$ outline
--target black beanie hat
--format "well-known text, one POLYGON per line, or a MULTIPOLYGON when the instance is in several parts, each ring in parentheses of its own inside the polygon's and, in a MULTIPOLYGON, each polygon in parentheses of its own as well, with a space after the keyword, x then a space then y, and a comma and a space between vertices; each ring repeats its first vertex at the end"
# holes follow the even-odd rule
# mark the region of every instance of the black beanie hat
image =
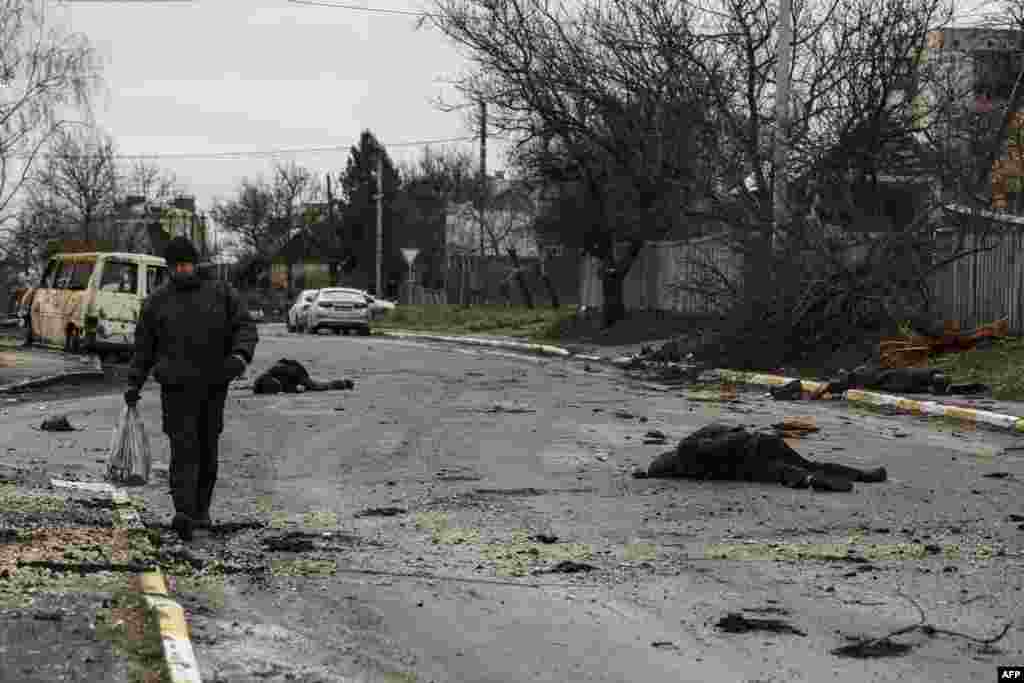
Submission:
POLYGON ((199 257, 198 253, 196 249, 193 245, 186 237, 178 236, 170 240, 164 251, 164 257, 168 265, 172 267, 177 263, 186 262, 198 263, 199 257))

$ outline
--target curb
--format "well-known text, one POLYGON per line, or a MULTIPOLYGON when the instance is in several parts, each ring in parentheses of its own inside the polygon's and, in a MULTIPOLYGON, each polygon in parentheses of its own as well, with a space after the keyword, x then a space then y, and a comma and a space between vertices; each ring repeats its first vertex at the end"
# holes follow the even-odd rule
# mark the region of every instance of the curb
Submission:
MULTIPOLYGON (((1017 416, 1001 414, 983 410, 947 405, 933 401, 925 401, 855 389, 851 389, 844 393, 846 402, 867 404, 873 407, 890 407, 903 414, 946 417, 977 424, 982 424, 1000 429, 1024 433, 1024 418, 1017 416)), ((721 378, 740 383, 764 386, 781 386, 799 378, 740 372, 722 369, 713 371, 721 378)), ((825 387, 827 383, 800 380, 803 391, 814 391, 825 387)))
POLYGON ((394 331, 380 330, 379 334, 395 338, 416 339, 427 341, 435 341, 506 349, 523 351, 546 355, 565 357, 574 357, 584 359, 589 359, 594 357, 575 356, 569 351, 559 347, 541 344, 515 342, 493 339, 425 334, 400 331, 394 331))
POLYGON ((71 379, 102 378, 104 373, 100 359, 94 356, 92 360, 93 367, 89 370, 69 372, 28 380, 6 386, 0 386, 0 394, 19 393, 23 391, 51 386, 66 380, 71 379))
MULTIPOLYGON (((165 665, 170 676, 171 683, 202 683, 199 667, 191 643, 184 611, 180 604, 170 599, 162 573, 158 567, 135 575, 139 591, 149 607, 153 608, 157 613, 165 665)), ((125 506, 130 499, 124 491, 108 483, 97 482, 93 483, 75 482, 52 479, 51 484, 58 488, 85 490, 109 495, 115 505, 115 528, 145 528, 136 512, 117 510, 118 506, 125 506)))
MULTIPOLYGON (((846 402, 867 404, 873 407, 890 407, 903 414, 946 417, 1020 433, 1024 433, 1024 417, 1002 414, 983 410, 947 405, 932 401, 924 401, 886 394, 850 389, 844 395, 846 402)), ((628 356, 609 359, 591 355, 573 353, 563 348, 539 344, 522 343, 491 339, 423 334, 400 331, 381 331, 382 335, 400 338, 417 339, 510 349, 596 362, 607 362, 616 367, 628 366, 638 359, 628 356)), ((721 378, 744 384, 764 386, 780 386, 798 379, 782 376, 718 369, 710 372, 721 378)), ((824 388, 828 383, 801 380, 803 391, 815 391, 824 388)), ((665 364, 668 368, 693 369, 692 365, 670 362, 665 364)))

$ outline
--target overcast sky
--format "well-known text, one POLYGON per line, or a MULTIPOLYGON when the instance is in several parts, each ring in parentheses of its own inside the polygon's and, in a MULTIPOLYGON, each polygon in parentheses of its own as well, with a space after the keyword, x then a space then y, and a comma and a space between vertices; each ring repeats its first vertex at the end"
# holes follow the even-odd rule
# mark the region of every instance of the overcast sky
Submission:
MULTIPOLYGON (((276 160, 293 160, 321 173, 342 170, 349 150, 365 127, 374 131, 396 161, 413 160, 423 146, 398 147, 397 143, 476 136, 466 119, 467 112, 443 113, 432 102, 439 96, 459 104, 458 94, 442 82, 467 70, 468 63, 442 34, 432 28, 414 29, 415 17, 293 4, 285 0, 210 0, 157 2, 149 0, 64 0, 48 3, 48 20, 85 34, 103 57, 105 91, 95 106, 98 123, 115 138, 120 153, 179 155, 340 146, 341 150, 279 155, 276 160)), ((276 158, 267 155, 244 158, 184 158, 171 156, 153 160, 177 174, 205 210, 215 197, 229 197, 242 177, 268 176, 276 158)), ((348 4, 395 10, 429 9, 423 0, 353 0, 348 4)), ((496 140, 489 140, 488 169, 503 168, 503 153, 496 140)), ((477 142, 459 142, 476 152, 477 142)))

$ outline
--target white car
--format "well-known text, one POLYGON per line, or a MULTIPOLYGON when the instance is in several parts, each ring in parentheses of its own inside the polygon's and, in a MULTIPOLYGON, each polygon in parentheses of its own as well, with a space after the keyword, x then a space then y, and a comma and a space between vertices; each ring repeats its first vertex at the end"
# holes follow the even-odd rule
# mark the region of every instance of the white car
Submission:
POLYGON ((336 334, 347 333, 356 329, 363 335, 369 335, 371 317, 369 305, 365 292, 348 288, 324 288, 317 293, 307 309, 302 310, 301 328, 308 333, 316 334, 322 329, 332 329, 336 334))
POLYGON ((289 310, 286 323, 287 332, 297 332, 300 328, 304 310, 308 308, 319 290, 312 289, 301 292, 289 310))
POLYGON ((386 314, 387 312, 395 309, 396 305, 395 303, 384 299, 378 298, 368 293, 367 291, 353 288, 337 288, 335 289, 353 292, 363 296, 366 300, 370 310, 370 315, 371 319, 378 319, 386 314))

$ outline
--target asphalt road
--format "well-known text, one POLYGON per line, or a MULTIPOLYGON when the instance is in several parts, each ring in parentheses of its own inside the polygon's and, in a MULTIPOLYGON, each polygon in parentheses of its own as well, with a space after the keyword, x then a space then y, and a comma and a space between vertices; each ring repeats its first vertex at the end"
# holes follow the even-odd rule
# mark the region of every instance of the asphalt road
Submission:
MULTIPOLYGON (((354 391, 254 396, 243 380, 230 395, 213 516, 224 532, 194 542, 188 551, 209 578, 178 582, 176 591, 186 604, 205 681, 741 681, 992 681, 997 664, 1022 663, 1022 531, 1024 462, 1017 437, 910 417, 886 417, 819 403, 777 404, 757 394, 742 394, 734 401, 691 401, 684 389, 645 384, 611 368, 588 372, 581 363, 376 338, 294 335, 265 325, 251 376, 283 357, 299 360, 317 377, 355 379, 354 391), (864 466, 886 465, 890 481, 858 485, 852 494, 832 494, 753 484, 642 480, 629 475, 687 433, 711 421, 763 426, 795 414, 812 417, 821 430, 794 444, 806 456, 864 466), (1012 628, 992 647, 938 632, 910 632, 893 639, 910 649, 877 648, 885 657, 847 658, 829 653, 856 636, 878 637, 920 621, 919 608, 931 626, 983 639, 1012 628), (726 633, 715 626, 728 612, 783 620, 801 633, 726 633), (534 574, 567 559, 588 564, 593 571, 534 574), (651 428, 668 434, 668 446, 642 444, 651 428), (373 507, 399 507, 394 516, 356 516, 373 507), (792 554, 802 548, 805 558, 765 560, 765 552, 792 554), (232 567, 271 567, 224 575, 213 561, 232 567), (930 545, 924 560, 897 556, 930 545), (537 534, 557 537, 557 543, 523 540, 537 534)), ((73 435, 77 447, 106 446, 120 406, 118 395, 54 404, 88 428, 73 435)), ((171 504, 158 470, 156 483, 134 492, 146 499, 150 519, 166 522, 171 504)), ((34 405, 11 405, 0 426, 25 443, 47 438, 20 426, 34 405)), ((158 393, 149 385, 140 404, 151 433, 159 428, 158 393)), ((156 462, 166 468, 167 439, 152 435, 156 462)), ((72 462, 71 448, 48 454, 72 462)))

